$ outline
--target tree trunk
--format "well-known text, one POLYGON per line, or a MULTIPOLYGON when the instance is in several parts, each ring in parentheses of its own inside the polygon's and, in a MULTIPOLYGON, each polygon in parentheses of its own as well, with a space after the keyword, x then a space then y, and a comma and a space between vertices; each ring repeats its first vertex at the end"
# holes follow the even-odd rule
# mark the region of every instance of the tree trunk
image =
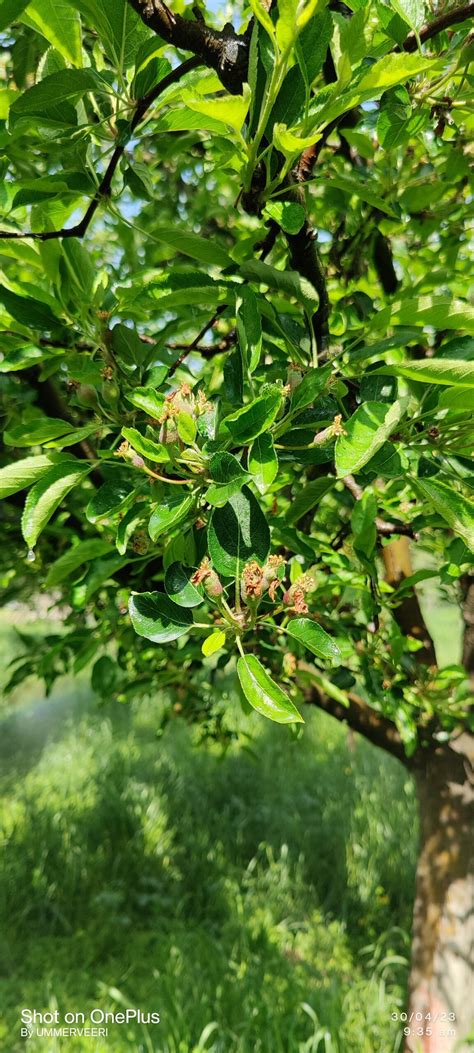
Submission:
POLYGON ((405 1053, 466 1053, 472 1047, 467 1038, 474 1024, 474 986, 472 969, 474 888, 473 830, 474 790, 471 775, 474 756, 474 739, 465 732, 448 745, 441 745, 413 766, 418 789, 421 825, 419 857, 416 880, 408 1018, 403 1027, 411 1030, 405 1041, 405 1053))

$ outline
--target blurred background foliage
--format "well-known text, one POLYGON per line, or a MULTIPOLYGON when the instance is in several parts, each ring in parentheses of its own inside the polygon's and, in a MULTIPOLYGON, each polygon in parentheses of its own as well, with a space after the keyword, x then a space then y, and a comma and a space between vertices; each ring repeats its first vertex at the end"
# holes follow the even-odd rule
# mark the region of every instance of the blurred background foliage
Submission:
MULTIPOLYGON (((14 693, 1 728, 3 865, 0 874, 0 913, 3 919, 1 997, 5 1011, 0 1046, 7 1053, 21 1053, 24 1040, 18 1040, 20 1008, 118 1011, 126 1005, 161 1012, 160 1026, 110 1026, 108 1039, 70 1038, 60 1044, 74 1051, 155 1053, 294 1053, 371 1053, 399 1049, 400 1029, 390 1016, 404 1001, 416 844, 416 814, 413 782, 400 765, 319 713, 308 716, 304 739, 291 744, 281 730, 255 716, 245 717, 225 690, 218 702, 241 737, 224 753, 218 745, 196 748, 199 732, 172 718, 161 737, 156 734, 165 706, 159 697, 125 706, 101 706, 84 680, 60 681, 46 700, 35 683, 14 693)), ((17 644, 11 623, 1 620, 1 656, 11 656, 17 644)), ((59 1053, 59 1041, 32 1038, 27 1049, 59 1053)), ((36 623, 24 632, 46 632, 47 623, 36 623)))

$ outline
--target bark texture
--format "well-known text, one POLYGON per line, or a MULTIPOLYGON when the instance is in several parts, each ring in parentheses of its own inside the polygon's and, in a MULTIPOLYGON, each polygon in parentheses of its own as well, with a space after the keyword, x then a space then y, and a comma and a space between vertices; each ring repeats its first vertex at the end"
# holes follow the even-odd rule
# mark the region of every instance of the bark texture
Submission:
POLYGON ((468 1038, 474 1024, 474 979, 472 970, 474 933, 474 788, 473 782, 474 738, 464 732, 457 739, 430 752, 419 761, 414 772, 417 783, 420 812, 420 854, 417 868, 408 1017, 407 1025, 412 1033, 406 1038, 405 1053, 464 1053, 473 1048, 468 1038))

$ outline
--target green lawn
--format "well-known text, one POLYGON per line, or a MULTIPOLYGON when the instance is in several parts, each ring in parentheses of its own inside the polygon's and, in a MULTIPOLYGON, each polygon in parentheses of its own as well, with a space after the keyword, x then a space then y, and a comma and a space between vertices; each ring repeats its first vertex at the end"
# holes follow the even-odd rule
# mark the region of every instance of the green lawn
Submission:
MULTIPOLYGON (((126 1004, 161 1012, 160 1026, 111 1026, 108 1039, 29 1039, 28 1053, 65 1051, 161 1053, 396 1053, 401 1037, 389 1016, 404 997, 416 835, 414 786, 399 765, 359 740, 352 750, 345 731, 324 715, 310 712, 302 740, 293 742, 289 730, 255 717, 244 724, 253 740, 243 740, 223 757, 217 748, 201 748, 178 717, 160 739, 155 734, 163 704, 158 700, 101 708, 83 687, 65 683, 46 701, 25 700, 3 722, 3 845, 0 893, 3 938, 0 1049, 14 1053, 26 1048, 18 1033, 20 1007, 88 1012, 95 1007, 118 1011, 126 1004)), ((224 696, 220 705, 234 708, 233 700, 224 696)))

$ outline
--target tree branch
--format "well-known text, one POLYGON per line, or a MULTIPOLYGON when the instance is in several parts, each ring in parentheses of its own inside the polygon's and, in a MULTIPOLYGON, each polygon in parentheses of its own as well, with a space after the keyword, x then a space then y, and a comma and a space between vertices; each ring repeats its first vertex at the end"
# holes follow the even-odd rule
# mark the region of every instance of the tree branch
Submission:
MULTIPOLYGON (((417 534, 409 524, 395 523, 387 521, 377 516, 375 519, 375 523, 378 533, 385 536, 391 536, 395 534, 412 538, 417 539, 417 534)), ((352 475, 347 475, 342 480, 347 489, 351 492, 356 501, 361 499, 364 492, 362 487, 360 486, 352 475)))
MULTIPOLYGON (((422 44, 452 26, 463 22, 474 17, 474 1, 465 5, 450 10, 444 13, 432 21, 423 25, 419 31, 418 36, 421 43, 422 44)), ((417 36, 413 31, 409 33, 402 46, 402 50, 408 52, 412 52, 416 51, 418 44, 417 36)))
POLYGON ((240 94, 247 75, 249 46, 249 32, 239 36, 228 22, 222 31, 208 27, 204 21, 187 19, 171 11, 163 0, 127 0, 146 25, 173 46, 191 52, 210 68, 214 69, 226 89, 233 94, 240 94))
MULTIPOLYGON (((306 702, 317 707, 360 734, 374 745, 384 750, 394 756, 406 766, 409 765, 402 740, 394 723, 374 710, 356 694, 349 691, 347 695, 349 703, 348 708, 331 698, 312 684, 306 692, 306 702)), ((303 667, 310 673, 312 668, 304 663, 299 663, 299 668, 303 667)))
POLYGON ((167 88, 176 83, 186 74, 201 65, 201 60, 195 57, 187 60, 168 74, 145 96, 136 102, 136 109, 130 124, 127 136, 114 150, 101 182, 83 217, 74 227, 61 229, 57 231, 29 232, 18 232, 0 231, 0 239, 5 240, 31 239, 42 242, 62 238, 83 238, 102 200, 110 195, 112 182, 117 167, 134 132, 145 116, 150 106, 167 88))

